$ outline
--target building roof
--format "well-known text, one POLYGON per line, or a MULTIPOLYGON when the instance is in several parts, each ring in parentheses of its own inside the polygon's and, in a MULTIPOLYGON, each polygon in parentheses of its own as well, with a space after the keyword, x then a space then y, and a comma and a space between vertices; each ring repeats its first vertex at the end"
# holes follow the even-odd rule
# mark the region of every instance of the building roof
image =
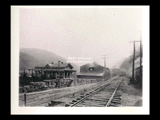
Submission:
POLYGON ((59 63, 61 64, 56 63, 52 63, 50 64, 46 64, 48 65, 41 67, 43 66, 36 66, 35 69, 44 69, 51 68, 56 69, 61 68, 65 68, 69 67, 69 69, 72 69, 74 67, 69 63, 59 63))
MULTIPOLYGON (((95 62, 92 63, 88 63, 81 66, 82 68, 83 66, 90 67, 96 67, 98 66, 105 67, 98 64, 95 62)), ((110 69, 108 68, 106 67, 106 69, 110 69)))
POLYGON ((66 71, 75 72, 77 70, 71 69, 65 69, 67 68, 62 69, 58 70, 60 69, 45 69, 47 68, 43 69, 37 69, 37 68, 34 70, 38 71, 36 70, 41 71, 41 70, 44 71, 66 71))
MULTIPOLYGON (((47 64, 46 67, 48 65, 50 67, 59 67, 58 63, 53 63, 55 64, 47 64)), ((60 67, 67 67, 69 63, 62 63, 64 64, 60 63, 60 67)))
POLYGON ((70 70, 75 71, 77 71, 75 69, 65 68, 64 67, 64 71, 72 71, 70 70))
POLYGON ((94 63, 88 63, 81 66, 83 66, 94 67, 98 65, 96 62, 92 62, 94 63))

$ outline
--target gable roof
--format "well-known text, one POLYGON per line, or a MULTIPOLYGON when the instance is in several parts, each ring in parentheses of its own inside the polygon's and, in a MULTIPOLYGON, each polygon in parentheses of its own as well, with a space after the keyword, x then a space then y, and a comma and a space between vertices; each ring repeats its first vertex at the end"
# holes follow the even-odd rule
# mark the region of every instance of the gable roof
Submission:
POLYGON ((98 65, 96 62, 92 62, 94 63, 88 63, 81 66, 81 67, 86 66, 90 67, 94 67, 98 65))
MULTIPOLYGON (((81 66, 79 67, 87 67, 87 68, 100 66, 104 68, 104 67, 105 66, 100 65, 95 62, 91 63, 88 63, 81 66)), ((106 67, 105 67, 107 69, 110 69, 106 67)))
POLYGON ((72 69, 74 67, 69 63, 60 63, 60 67, 58 64, 59 63, 56 63, 52 64, 48 64, 44 67, 48 67, 46 66, 56 68, 61 67, 59 68, 64 68, 68 66, 72 69))

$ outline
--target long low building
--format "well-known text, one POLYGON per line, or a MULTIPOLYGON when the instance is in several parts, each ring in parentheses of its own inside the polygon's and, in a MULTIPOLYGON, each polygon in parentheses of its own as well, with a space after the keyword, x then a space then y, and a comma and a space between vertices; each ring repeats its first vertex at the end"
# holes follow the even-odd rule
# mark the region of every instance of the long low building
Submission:
POLYGON ((95 63, 89 63, 84 65, 80 67, 80 72, 81 73, 77 74, 77 78, 93 79, 106 79, 110 77, 110 72, 109 68, 105 67, 102 66, 94 62, 95 63))
POLYGON ((74 70, 72 65, 69 63, 64 63, 62 62, 58 63, 54 63, 52 62, 51 64, 47 64, 46 66, 39 67, 41 66, 36 66, 34 70, 36 74, 36 76, 42 76, 47 79, 51 79, 64 78, 71 78, 75 77, 76 71, 77 70, 74 70), (60 77, 59 75, 60 73, 60 77))

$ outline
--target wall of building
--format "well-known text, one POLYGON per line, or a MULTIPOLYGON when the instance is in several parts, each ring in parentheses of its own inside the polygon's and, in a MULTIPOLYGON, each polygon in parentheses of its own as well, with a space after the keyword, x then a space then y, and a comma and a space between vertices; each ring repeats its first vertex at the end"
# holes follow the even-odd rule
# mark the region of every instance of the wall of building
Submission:
POLYGON ((102 73, 104 71, 104 67, 96 64, 94 66, 84 65, 80 67, 80 72, 83 73, 83 72, 86 73, 102 73), (94 68, 94 70, 90 70, 90 68, 94 68))

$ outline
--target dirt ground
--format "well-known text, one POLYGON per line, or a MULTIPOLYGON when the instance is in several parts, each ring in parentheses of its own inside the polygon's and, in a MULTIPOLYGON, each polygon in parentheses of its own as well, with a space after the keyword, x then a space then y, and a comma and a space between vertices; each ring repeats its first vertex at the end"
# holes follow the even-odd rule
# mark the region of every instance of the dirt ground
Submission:
MULTIPOLYGON (((139 88, 135 85, 128 84, 129 82, 129 78, 124 76, 123 77, 115 76, 114 79, 119 79, 123 78, 123 80, 117 92, 117 93, 121 95, 121 105, 117 106, 120 107, 141 107, 142 105, 142 89, 139 88)), ((73 100, 75 100, 75 97, 70 97, 66 98, 62 98, 56 101, 58 101, 63 102, 60 104, 56 105, 56 107, 61 107, 65 105, 65 103, 68 103, 72 101, 73 100)), ((118 80, 117 81, 118 83, 118 80)))
POLYGON ((129 78, 127 77, 123 77, 123 81, 120 86, 118 90, 118 92, 122 95, 121 98, 121 106, 123 107, 127 106, 125 107, 130 106, 128 107, 135 106, 140 106, 138 107, 142 106, 142 89, 137 87, 136 85, 128 84, 129 82, 129 78))

